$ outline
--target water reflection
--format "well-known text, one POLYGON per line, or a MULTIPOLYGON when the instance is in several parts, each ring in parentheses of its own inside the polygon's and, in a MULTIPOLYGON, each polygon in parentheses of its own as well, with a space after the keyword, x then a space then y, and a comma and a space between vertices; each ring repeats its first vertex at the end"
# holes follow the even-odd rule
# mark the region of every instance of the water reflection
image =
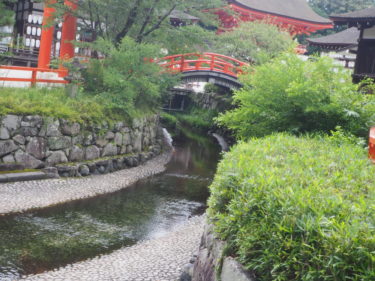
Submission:
POLYGON ((205 143, 192 141, 177 144, 171 161, 168 166, 167 170, 164 174, 143 180, 125 190, 113 194, 101 196, 97 198, 80 201, 17 216, 7 217, 0 219, 0 280, 13 280, 21 274, 37 273, 74 262, 110 252, 124 246, 132 245, 138 241, 162 236, 172 228, 186 221, 189 217, 203 212, 208 194, 207 188, 214 174, 219 154, 219 147, 207 139, 205 143))

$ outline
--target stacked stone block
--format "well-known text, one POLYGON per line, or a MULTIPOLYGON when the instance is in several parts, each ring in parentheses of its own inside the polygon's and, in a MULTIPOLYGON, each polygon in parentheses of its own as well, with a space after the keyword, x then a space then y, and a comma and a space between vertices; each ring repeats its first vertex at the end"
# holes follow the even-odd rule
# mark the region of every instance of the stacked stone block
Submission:
POLYGON ((74 122, 69 122, 65 120, 35 115, 22 116, 14 115, 7 115, 0 118, 0 165, 22 164, 25 168, 34 169, 54 166, 64 163, 89 161, 101 158, 112 157, 133 153, 138 154, 143 151, 151 151, 158 142, 159 119, 157 115, 144 118, 135 119, 129 124, 125 122, 117 122, 110 126, 106 121, 99 125, 87 125, 74 122))

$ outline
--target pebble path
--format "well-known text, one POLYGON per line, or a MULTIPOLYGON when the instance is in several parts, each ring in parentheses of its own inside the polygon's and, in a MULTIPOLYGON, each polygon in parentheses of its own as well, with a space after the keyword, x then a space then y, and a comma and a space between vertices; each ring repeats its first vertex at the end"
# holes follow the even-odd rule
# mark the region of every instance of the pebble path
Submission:
POLYGON ((128 169, 119 171, 109 174, 92 176, 85 178, 52 179, 46 180, 0 184, 0 215, 23 212, 33 209, 42 208, 54 205, 87 198, 94 197, 100 195, 117 191, 130 185, 141 179, 163 172, 170 158, 170 153, 165 153, 154 158, 148 161, 143 165, 128 169))
POLYGON ((162 237, 142 242, 130 247, 120 249, 108 255, 101 256, 93 259, 73 264, 57 270, 31 276, 25 277, 24 281, 121 281, 173 281, 178 280, 183 268, 189 261, 193 254, 197 253, 203 229, 204 220, 204 216, 192 218, 186 223, 178 227, 162 237))

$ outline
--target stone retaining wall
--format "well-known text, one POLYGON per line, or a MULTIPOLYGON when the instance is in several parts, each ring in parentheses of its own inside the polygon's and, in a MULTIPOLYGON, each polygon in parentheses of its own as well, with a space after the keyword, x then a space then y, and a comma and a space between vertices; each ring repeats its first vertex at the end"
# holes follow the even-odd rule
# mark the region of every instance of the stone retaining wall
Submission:
POLYGON ((226 256, 225 251, 227 246, 226 242, 217 239, 214 235, 211 226, 206 225, 201 241, 198 254, 192 259, 191 264, 186 267, 179 281, 255 281, 255 278, 252 273, 246 270, 235 258, 226 256))
POLYGON ((156 115, 151 117, 136 119, 130 124, 123 122, 118 122, 111 126, 105 122, 101 125, 92 126, 69 122, 65 120, 46 117, 42 117, 37 115, 27 116, 7 115, 0 118, 0 166, 9 166, 21 164, 25 168, 34 169, 55 166, 60 163, 91 161, 99 158, 114 157, 119 155, 132 154, 138 154, 143 151, 151 151, 156 144, 160 144, 158 138, 159 119, 156 115))

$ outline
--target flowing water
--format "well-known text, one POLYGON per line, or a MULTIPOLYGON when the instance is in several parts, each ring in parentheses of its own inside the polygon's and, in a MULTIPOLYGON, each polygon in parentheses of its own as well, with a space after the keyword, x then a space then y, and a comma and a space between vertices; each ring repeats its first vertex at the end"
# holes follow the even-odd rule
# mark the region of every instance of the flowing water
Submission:
POLYGON ((38 273, 89 258, 108 253, 119 248, 132 245, 140 241, 165 235, 170 229, 186 221, 189 217, 203 213, 208 195, 208 186, 213 178, 220 153, 220 148, 214 141, 205 137, 200 137, 196 140, 180 141, 175 145, 172 159, 165 173, 141 181, 130 187, 115 193, 19 215, 0 218, 0 281, 13 280, 24 274, 38 273))

